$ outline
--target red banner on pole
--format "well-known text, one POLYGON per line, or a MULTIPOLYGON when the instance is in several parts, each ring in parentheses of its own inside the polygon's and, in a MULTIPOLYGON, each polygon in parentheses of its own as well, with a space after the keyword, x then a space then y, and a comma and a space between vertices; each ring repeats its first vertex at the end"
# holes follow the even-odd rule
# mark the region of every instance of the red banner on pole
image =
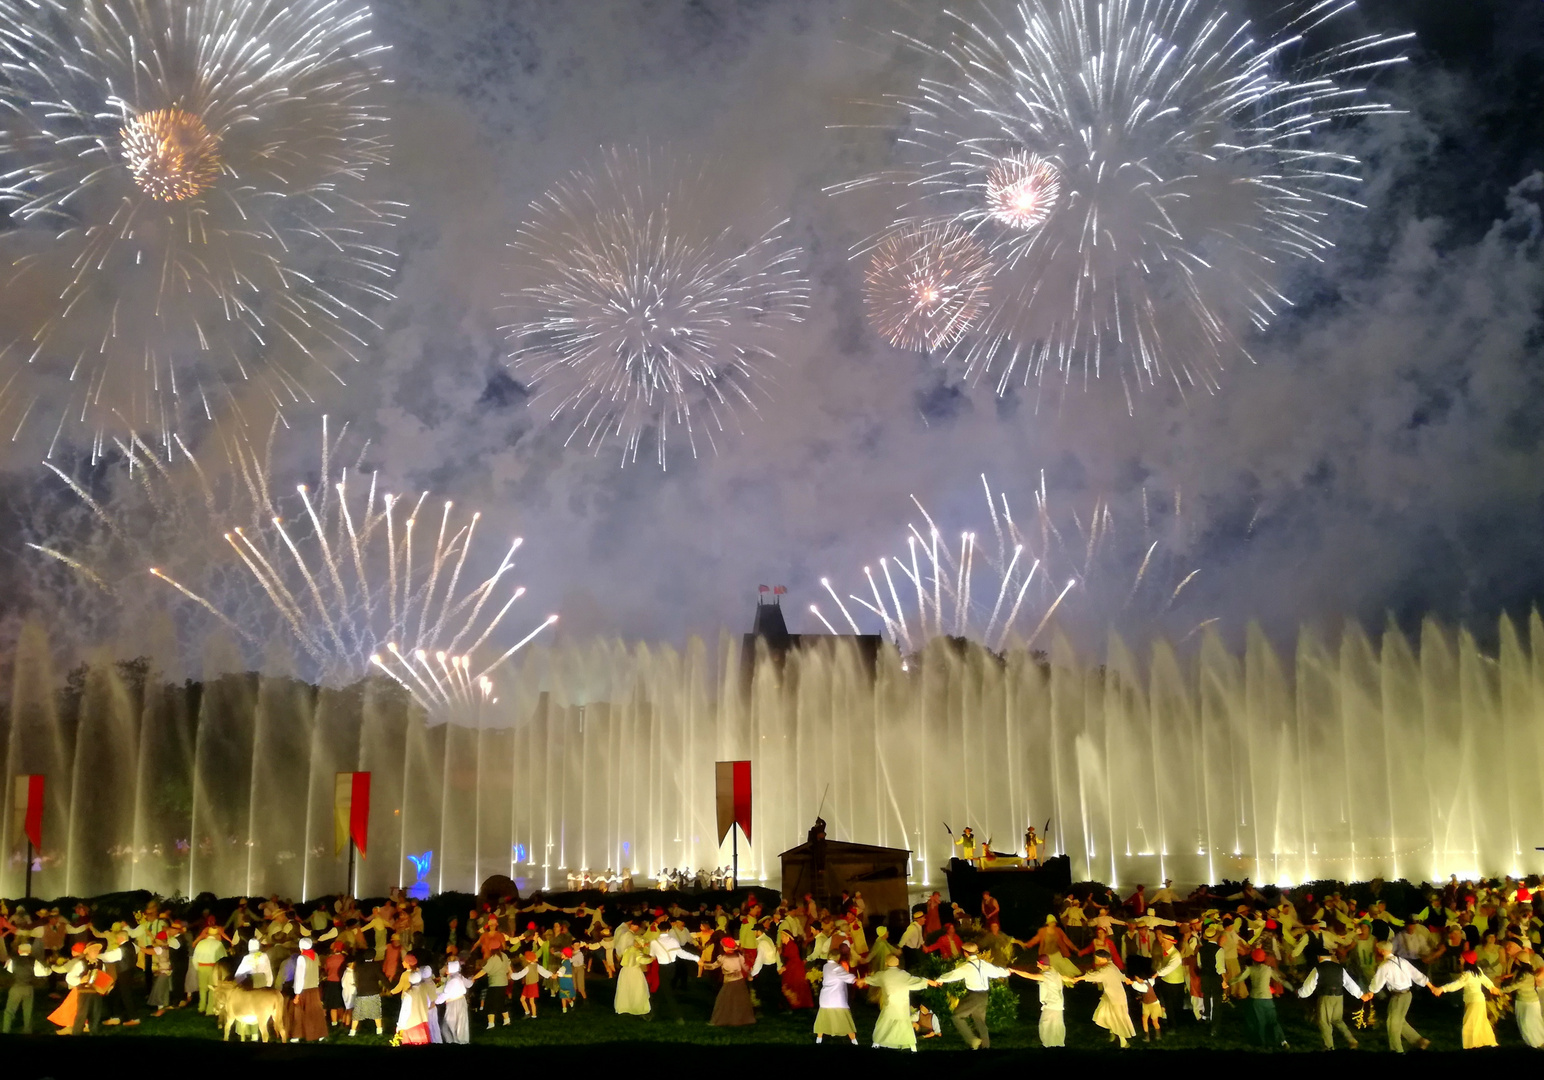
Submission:
POLYGON ((335 853, 341 853, 346 843, 351 839, 362 856, 366 854, 370 801, 371 772, 341 772, 336 774, 335 785, 335 853))
POLYGON ((365 857, 367 847, 371 781, 371 772, 353 772, 349 828, 351 837, 361 856, 365 857))
POLYGON ((44 805, 44 792, 45 776, 41 774, 33 774, 25 777, 27 784, 24 824, 24 832, 36 851, 42 851, 42 828, 44 805))
POLYGON ((720 844, 733 826, 738 825, 749 841, 751 837, 752 812, 751 761, 716 762, 716 800, 720 844))

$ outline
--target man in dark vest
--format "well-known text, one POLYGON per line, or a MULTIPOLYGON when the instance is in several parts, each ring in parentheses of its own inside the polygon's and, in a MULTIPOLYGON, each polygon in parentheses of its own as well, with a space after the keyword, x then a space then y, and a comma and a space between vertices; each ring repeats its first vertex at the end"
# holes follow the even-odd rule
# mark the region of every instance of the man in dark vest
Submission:
POLYGON ((1333 1033, 1336 1029, 1344 1036, 1351 1049, 1357 1049, 1358 1043, 1343 1017, 1344 996, 1347 992, 1360 999, 1363 990, 1330 950, 1325 949, 1315 937, 1305 951, 1314 966, 1298 991, 1299 996, 1305 998, 1312 997, 1316 1000, 1318 1024, 1326 1051, 1335 1049, 1333 1033))
POLYGON ((35 993, 35 987, 45 986, 50 967, 32 956, 33 947, 26 938, 20 938, 15 947, 15 955, 6 961, 5 967, 11 976, 0 1033, 9 1034, 18 1011, 23 1015, 22 1033, 31 1035, 35 993))

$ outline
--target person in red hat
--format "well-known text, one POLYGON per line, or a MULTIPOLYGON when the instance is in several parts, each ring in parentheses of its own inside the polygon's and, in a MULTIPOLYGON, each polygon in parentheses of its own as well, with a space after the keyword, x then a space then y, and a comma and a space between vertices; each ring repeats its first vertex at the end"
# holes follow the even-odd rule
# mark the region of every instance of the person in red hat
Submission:
POLYGON ((1265 950, 1256 947, 1250 954, 1251 963, 1234 983, 1234 987, 1247 987, 1248 998, 1245 1003, 1247 1024, 1251 1038, 1258 1045, 1269 1049, 1289 1047, 1280 1024, 1272 992, 1273 983, 1285 990, 1292 988, 1268 962, 1265 950))
POLYGON ((756 1023, 748 982, 749 965, 735 938, 726 936, 720 941, 721 949, 718 959, 706 964, 705 968, 719 970, 723 979, 709 1023, 715 1026, 748 1026, 756 1023))
POLYGON ((1462 967, 1457 978, 1441 986, 1434 986, 1433 991, 1438 995, 1455 990, 1463 993, 1464 1012, 1461 1031, 1463 1049, 1469 1049, 1498 1045, 1486 1008, 1485 994, 1499 995, 1501 992, 1479 968, 1477 954, 1472 950, 1465 950, 1461 956, 1462 967))

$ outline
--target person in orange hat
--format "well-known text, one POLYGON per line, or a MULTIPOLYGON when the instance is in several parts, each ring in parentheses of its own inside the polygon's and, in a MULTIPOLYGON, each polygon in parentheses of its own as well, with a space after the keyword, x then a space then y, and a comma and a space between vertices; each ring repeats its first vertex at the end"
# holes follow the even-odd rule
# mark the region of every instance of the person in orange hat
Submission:
POLYGON ((1272 1049, 1279 1047, 1288 1048, 1286 1037, 1280 1025, 1271 988, 1274 983, 1287 990, 1292 988, 1269 963, 1265 949, 1256 948, 1250 954, 1251 963, 1233 983, 1234 988, 1247 986, 1248 997, 1245 1003, 1247 1025, 1252 1039, 1260 1046, 1272 1049))

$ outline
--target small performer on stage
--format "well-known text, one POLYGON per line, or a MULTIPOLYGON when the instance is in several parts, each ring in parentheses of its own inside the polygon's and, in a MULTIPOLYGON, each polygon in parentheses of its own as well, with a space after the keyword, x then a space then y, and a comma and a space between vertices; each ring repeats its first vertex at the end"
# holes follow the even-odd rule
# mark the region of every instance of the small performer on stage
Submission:
POLYGON ((1070 978, 1052 966, 1048 957, 1042 954, 1037 959, 1037 971, 1033 973, 1024 973, 1024 977, 1040 983, 1039 994, 1041 1009, 1038 1028, 1042 1046, 1049 1048, 1065 1047, 1064 996, 1065 987, 1076 982, 1076 978, 1070 978))
POLYGON ((954 847, 959 849, 957 859, 974 864, 978 857, 978 846, 972 829, 967 826, 962 829, 961 835, 953 841, 954 847))
POLYGON ((1002 968, 981 959, 977 945, 973 941, 964 944, 964 958, 961 964, 932 982, 935 986, 950 982, 964 982, 966 994, 954 1011, 953 1021, 962 1038, 971 1049, 990 1048, 990 1036, 987 1024, 986 1015, 991 979, 1007 977, 1012 974, 1026 975, 1012 969, 1002 968), (967 1023, 967 1019, 975 1024, 975 1033, 967 1023))
POLYGON ((303 937, 298 943, 300 952, 296 956, 292 986, 294 995, 290 1003, 287 1025, 291 1043, 303 1039, 308 1042, 320 1041, 326 1037, 327 1025, 320 992, 321 968, 310 937, 303 937))
POLYGON ((451 960, 447 965, 445 980, 436 997, 436 1005, 445 1005, 444 1018, 441 1028, 443 1041, 448 1044, 470 1044, 470 1031, 467 992, 473 984, 472 979, 462 975, 459 961, 451 960))
POLYGON ((1101 987, 1102 996, 1093 1016, 1094 1023, 1110 1032, 1111 1041, 1118 1041, 1123 1049, 1136 1034, 1130 1017, 1129 1002, 1124 986, 1130 982, 1111 961, 1111 954, 1103 950, 1094 952, 1094 969, 1074 981, 1095 983, 1101 987))

